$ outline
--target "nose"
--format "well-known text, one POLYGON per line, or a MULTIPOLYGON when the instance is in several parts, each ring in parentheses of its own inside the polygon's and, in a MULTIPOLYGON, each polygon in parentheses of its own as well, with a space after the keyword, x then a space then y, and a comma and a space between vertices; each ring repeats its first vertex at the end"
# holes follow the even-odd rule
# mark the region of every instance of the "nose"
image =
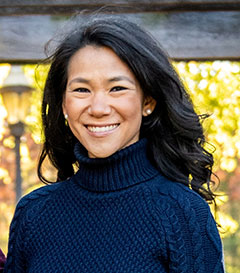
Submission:
POLYGON ((88 113, 93 116, 96 117, 101 117, 107 115, 109 115, 111 112, 111 108, 108 102, 108 100, 107 95, 101 92, 97 93, 96 93, 92 96, 88 110, 88 113))

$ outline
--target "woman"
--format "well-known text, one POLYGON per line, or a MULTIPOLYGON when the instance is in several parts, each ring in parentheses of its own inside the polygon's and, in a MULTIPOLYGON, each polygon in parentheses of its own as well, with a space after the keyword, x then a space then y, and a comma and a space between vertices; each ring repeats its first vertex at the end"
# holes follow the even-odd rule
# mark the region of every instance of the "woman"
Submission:
POLYGON ((22 198, 17 207, 10 231, 9 250, 5 272, 119 272, 219 272, 223 272, 222 247, 217 228, 206 201, 214 201, 214 195, 210 189, 210 179, 213 162, 212 155, 204 149, 205 140, 200 122, 201 118, 194 111, 190 99, 166 56, 155 41, 137 25, 119 17, 94 15, 78 25, 75 30, 70 32, 57 48, 51 59, 51 65, 45 86, 42 110, 45 140, 39 163, 38 173, 41 180, 48 183, 42 172, 42 165, 47 156, 57 170, 57 182, 39 189, 22 198))

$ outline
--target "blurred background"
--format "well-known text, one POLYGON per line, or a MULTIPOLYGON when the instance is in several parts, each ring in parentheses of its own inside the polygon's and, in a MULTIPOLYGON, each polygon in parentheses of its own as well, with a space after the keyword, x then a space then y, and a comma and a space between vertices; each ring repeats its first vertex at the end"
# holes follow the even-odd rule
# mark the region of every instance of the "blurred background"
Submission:
MULTIPOLYGON (((189 1, 172 0, 156 1, 122 1, 110 1, 116 5, 108 7, 101 11, 107 13, 116 13, 127 17, 148 29, 168 53, 183 82, 187 88, 192 99, 197 113, 202 114, 208 113, 210 116, 203 124, 208 142, 206 149, 214 151, 215 163, 214 171, 221 181, 219 185, 217 179, 213 177, 216 182, 215 191, 220 194, 217 199, 218 211, 212 209, 217 221, 220 225, 219 229, 224 245, 226 267, 227 273, 240 273, 240 125, 240 1, 189 1)), ((44 44, 53 37, 49 48, 50 52, 67 29, 74 23, 74 19, 67 20, 76 12, 88 9, 88 12, 109 4, 108 1, 82 1, 78 4, 73 0, 51 0, 46 4, 39 0, 31 1, 3 0, 0 4, 0 246, 6 254, 9 226, 17 202, 21 196, 42 185, 37 177, 37 163, 43 139, 40 115, 42 92, 48 69, 50 64, 43 61, 46 56, 44 52, 44 44)), ((44 167, 48 178, 54 177, 55 171, 47 162, 44 167)))

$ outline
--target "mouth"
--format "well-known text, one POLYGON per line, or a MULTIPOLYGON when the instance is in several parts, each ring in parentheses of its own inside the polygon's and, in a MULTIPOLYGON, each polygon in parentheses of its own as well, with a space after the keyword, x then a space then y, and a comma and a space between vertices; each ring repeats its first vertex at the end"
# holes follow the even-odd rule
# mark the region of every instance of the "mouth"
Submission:
POLYGON ((112 125, 99 126, 87 125, 85 126, 89 131, 93 133, 97 133, 108 132, 113 130, 117 128, 120 124, 110 124, 112 125))

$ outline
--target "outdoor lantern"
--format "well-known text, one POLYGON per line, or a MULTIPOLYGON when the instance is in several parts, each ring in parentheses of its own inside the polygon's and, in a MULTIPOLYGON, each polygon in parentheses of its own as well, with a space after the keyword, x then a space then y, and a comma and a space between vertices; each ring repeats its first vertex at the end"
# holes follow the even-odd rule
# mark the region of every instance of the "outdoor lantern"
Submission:
POLYGON ((7 120, 8 124, 16 124, 20 122, 24 123, 26 117, 28 113, 30 106, 30 97, 32 89, 29 85, 29 83, 23 71, 21 66, 17 65, 12 65, 10 72, 8 76, 3 83, 2 87, 0 88, 0 92, 2 95, 4 105, 7 111, 7 120))
POLYGON ((10 72, 8 76, 3 83, 1 89, 0 87, 0 92, 2 96, 3 103, 7 111, 7 118, 8 126, 12 135, 14 136, 15 140, 16 171, 15 185, 16 195, 16 201, 18 201, 22 194, 21 183, 22 185, 20 149, 21 137, 24 132, 24 122, 29 110, 30 106, 30 98, 32 87, 30 87, 26 77, 25 76, 21 66, 17 65, 12 65, 10 72))

